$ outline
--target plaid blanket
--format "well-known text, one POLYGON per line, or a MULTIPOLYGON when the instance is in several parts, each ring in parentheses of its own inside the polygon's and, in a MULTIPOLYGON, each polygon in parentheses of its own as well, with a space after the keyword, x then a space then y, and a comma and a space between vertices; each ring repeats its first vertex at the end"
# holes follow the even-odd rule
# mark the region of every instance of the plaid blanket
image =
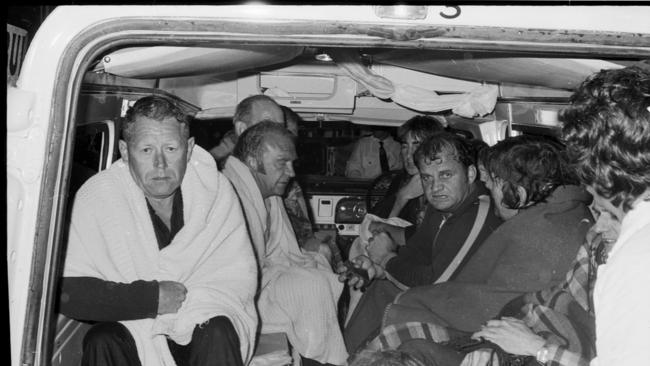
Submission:
MULTIPOLYGON (((523 295, 514 299, 503 308, 499 316, 513 316, 522 320, 537 334, 546 339, 546 345, 549 350, 547 366, 588 366, 590 361, 595 355, 594 317, 592 295, 597 263, 594 258, 597 251, 603 244, 600 236, 590 232, 585 242, 579 249, 570 271, 566 274, 565 281, 551 288, 523 295)), ((366 348, 377 350, 396 349, 404 342, 411 339, 424 339, 439 343, 447 341, 463 332, 434 324, 418 322, 409 322, 386 326, 380 334, 368 344, 366 348)))

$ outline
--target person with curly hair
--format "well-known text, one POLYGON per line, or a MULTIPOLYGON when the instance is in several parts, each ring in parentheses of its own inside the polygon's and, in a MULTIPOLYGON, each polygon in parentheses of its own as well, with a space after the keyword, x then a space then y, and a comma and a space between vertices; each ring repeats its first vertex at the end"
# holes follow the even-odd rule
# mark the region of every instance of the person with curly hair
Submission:
POLYGON ((562 134, 567 145, 573 167, 581 181, 594 198, 593 205, 596 211, 609 213, 622 222, 620 235, 607 256, 607 262, 599 267, 594 293, 597 359, 591 365, 639 365, 648 363, 647 347, 650 343, 650 274, 648 267, 650 261, 650 148, 650 66, 647 61, 631 67, 615 70, 603 70, 584 81, 571 98, 571 106, 560 115, 564 123, 562 134))

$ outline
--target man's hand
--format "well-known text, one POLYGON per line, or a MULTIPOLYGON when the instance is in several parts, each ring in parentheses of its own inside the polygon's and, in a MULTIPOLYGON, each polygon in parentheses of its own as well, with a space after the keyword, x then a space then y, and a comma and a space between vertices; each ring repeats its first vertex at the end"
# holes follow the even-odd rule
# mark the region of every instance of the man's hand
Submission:
MULTIPOLYGON (((492 353, 492 349, 481 349, 468 353, 463 360, 460 366, 484 366, 488 364, 490 360, 492 353)), ((492 358, 492 365, 499 365, 498 358, 495 353, 492 358)))
MULTIPOLYGON (((367 256, 361 255, 351 260, 352 263, 356 268, 360 268, 367 271, 368 276, 370 282, 375 278, 379 278, 383 277, 384 273, 383 269, 375 264, 367 256)), ((359 276, 347 277, 344 275, 347 269, 343 264, 340 264, 337 269, 337 273, 339 274, 339 278, 338 278, 340 282, 347 282, 350 287, 355 289, 359 289, 364 286, 364 282, 359 276)))
POLYGON ((521 355, 535 356, 537 351, 544 346, 545 340, 536 334, 522 321, 518 319, 509 317, 504 317, 499 320, 491 320, 479 331, 473 334, 471 338, 477 338, 481 337, 498 345, 505 351, 512 354, 521 355))
POLYGON ((389 234, 395 244, 400 245, 405 245, 405 239, 404 228, 397 226, 392 225, 382 222, 378 221, 374 221, 369 224, 369 230, 374 237, 379 233, 385 233, 389 234))
POLYGON ((401 211, 411 199, 416 198, 423 195, 423 189, 420 176, 419 174, 415 174, 409 178, 409 180, 405 186, 404 186, 397 192, 395 201, 390 213, 388 217, 394 217, 398 216, 401 211))
POLYGON ((395 252, 397 247, 391 237, 385 232, 379 232, 369 239, 368 244, 367 250, 370 258, 374 263, 381 264, 386 256, 390 254, 395 252))
POLYGON ((186 298, 187 290, 185 286, 181 283, 173 281, 159 281, 158 313, 159 315, 177 312, 186 298))

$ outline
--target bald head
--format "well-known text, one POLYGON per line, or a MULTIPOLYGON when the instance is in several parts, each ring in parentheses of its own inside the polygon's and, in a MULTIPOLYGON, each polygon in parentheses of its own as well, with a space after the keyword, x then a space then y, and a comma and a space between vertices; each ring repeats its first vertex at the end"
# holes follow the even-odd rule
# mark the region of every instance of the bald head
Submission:
POLYGON ((284 125, 284 113, 281 107, 271 98, 265 95, 255 95, 246 98, 238 104, 233 119, 235 130, 237 136, 241 135, 247 128, 256 124, 264 120, 272 121, 284 125))

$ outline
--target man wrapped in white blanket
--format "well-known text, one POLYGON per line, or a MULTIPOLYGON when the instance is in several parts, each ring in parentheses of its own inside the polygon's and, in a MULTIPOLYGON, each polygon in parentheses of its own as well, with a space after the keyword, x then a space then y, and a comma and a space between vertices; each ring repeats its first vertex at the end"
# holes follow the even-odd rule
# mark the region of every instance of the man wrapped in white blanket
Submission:
POLYGON ((247 128, 239 138, 232 156, 226 160, 224 173, 232 182, 241 201, 247 221, 249 231, 259 262, 262 275, 258 307, 260 313, 262 333, 285 332, 291 344, 309 364, 318 363, 340 365, 346 364, 347 354, 337 318, 337 302, 343 288, 323 253, 300 250, 281 198, 294 174, 293 165, 296 155, 293 137, 281 124, 271 121, 264 121, 247 128))
POLYGON ((61 313, 77 319, 97 322, 84 338, 82 365, 156 366, 162 365, 243 365, 251 359, 257 325, 254 297, 257 285, 257 267, 241 208, 231 185, 217 169, 213 158, 190 138, 187 118, 175 105, 163 98, 154 96, 140 99, 127 113, 119 146, 122 159, 87 181, 77 194, 73 210, 61 295, 61 313))

